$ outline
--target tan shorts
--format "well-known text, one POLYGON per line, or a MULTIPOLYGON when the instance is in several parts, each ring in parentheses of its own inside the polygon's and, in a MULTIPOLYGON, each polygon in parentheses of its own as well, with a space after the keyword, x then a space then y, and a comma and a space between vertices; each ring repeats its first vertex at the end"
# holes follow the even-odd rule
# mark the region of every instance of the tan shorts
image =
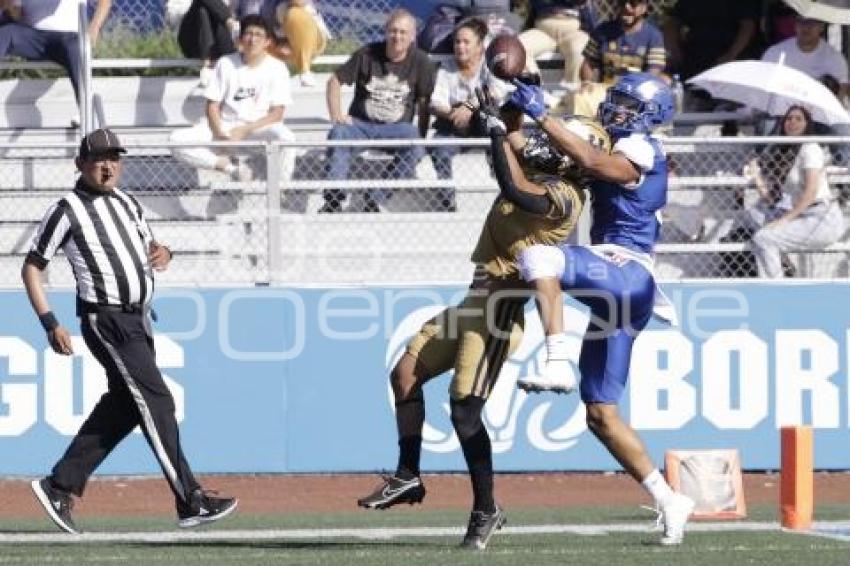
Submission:
POLYGON ((407 352, 419 361, 429 372, 428 380, 453 368, 454 373, 449 389, 452 399, 462 399, 471 395, 486 399, 494 386, 505 360, 520 345, 524 327, 524 306, 527 298, 510 297, 491 301, 488 309, 486 292, 471 290, 460 304, 446 309, 424 324, 407 346, 407 352))

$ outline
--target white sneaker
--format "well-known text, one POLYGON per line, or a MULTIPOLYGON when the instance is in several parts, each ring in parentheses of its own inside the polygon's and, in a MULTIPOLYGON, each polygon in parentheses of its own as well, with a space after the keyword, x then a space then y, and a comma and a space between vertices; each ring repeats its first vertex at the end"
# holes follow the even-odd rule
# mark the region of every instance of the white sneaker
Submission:
POLYGON ((663 534, 660 540, 660 544, 665 546, 681 544, 684 534, 686 524, 694 508, 695 503, 691 498, 679 493, 675 493, 667 504, 660 509, 660 520, 663 527, 663 534))
POLYGON ((312 72, 305 72, 300 75, 300 82, 301 86, 308 87, 316 87, 317 83, 315 76, 312 72))
POLYGON ((567 394, 576 390, 578 383, 572 364, 567 359, 556 359, 554 360, 547 360, 543 365, 539 374, 535 375, 528 375, 517 380, 517 385, 519 388, 529 392, 539 392, 548 391, 567 394))

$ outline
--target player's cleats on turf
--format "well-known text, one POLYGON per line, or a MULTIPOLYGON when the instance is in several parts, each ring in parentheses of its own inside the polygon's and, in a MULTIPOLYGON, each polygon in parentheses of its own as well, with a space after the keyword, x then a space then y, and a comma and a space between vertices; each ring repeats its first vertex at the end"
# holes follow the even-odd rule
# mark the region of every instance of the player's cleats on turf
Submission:
POLYGON ((680 493, 675 493, 666 504, 661 507, 659 511, 660 515, 659 519, 663 529, 663 534, 659 542, 663 545, 678 545, 682 542, 687 521, 695 506, 695 502, 690 498, 680 493))
POLYGON ((189 504, 178 505, 178 527, 186 528, 216 521, 229 515, 235 510, 238 504, 237 499, 217 497, 214 491, 205 491, 199 488, 192 492, 189 504))
POLYGON ((372 509, 385 509, 397 504, 404 503, 421 503, 426 493, 423 483, 419 477, 415 477, 407 480, 394 476, 383 476, 384 483, 372 493, 364 498, 358 499, 358 505, 365 508, 372 509))
POLYGON ((38 500, 54 523, 63 530, 70 533, 79 535, 80 531, 76 526, 71 515, 71 511, 73 507, 73 500, 70 494, 62 491, 53 487, 48 478, 38 480, 31 481, 31 488, 38 500))
POLYGON ((577 381, 575 375, 575 371, 570 361, 563 359, 556 359, 554 360, 547 360, 542 366, 539 374, 525 376, 518 379, 516 384, 519 388, 529 392, 541 392, 548 391, 567 394, 573 392, 577 387, 577 381))
POLYGON ((495 531, 501 529, 506 522, 506 516, 503 510, 498 505, 493 513, 487 513, 480 511, 472 511, 465 536, 461 544, 461 547, 479 550, 484 550, 495 531))

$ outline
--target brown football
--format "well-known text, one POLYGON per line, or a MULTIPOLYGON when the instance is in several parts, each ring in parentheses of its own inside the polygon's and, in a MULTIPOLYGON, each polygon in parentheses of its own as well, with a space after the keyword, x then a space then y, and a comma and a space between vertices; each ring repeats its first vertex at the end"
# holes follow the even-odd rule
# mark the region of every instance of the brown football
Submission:
POLYGON ((498 78, 509 81, 517 77, 523 72, 526 61, 526 57, 525 50, 522 44, 515 36, 509 35, 500 35, 493 39, 486 50, 485 57, 490 71, 498 78))

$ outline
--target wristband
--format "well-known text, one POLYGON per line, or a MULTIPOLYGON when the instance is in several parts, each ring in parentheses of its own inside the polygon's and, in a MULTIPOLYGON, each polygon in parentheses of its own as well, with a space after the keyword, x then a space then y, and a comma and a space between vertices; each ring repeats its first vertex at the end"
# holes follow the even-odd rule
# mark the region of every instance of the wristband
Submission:
POLYGON ((59 322, 52 311, 49 311, 43 314, 38 315, 39 320, 45 331, 49 333, 59 326, 59 322))

